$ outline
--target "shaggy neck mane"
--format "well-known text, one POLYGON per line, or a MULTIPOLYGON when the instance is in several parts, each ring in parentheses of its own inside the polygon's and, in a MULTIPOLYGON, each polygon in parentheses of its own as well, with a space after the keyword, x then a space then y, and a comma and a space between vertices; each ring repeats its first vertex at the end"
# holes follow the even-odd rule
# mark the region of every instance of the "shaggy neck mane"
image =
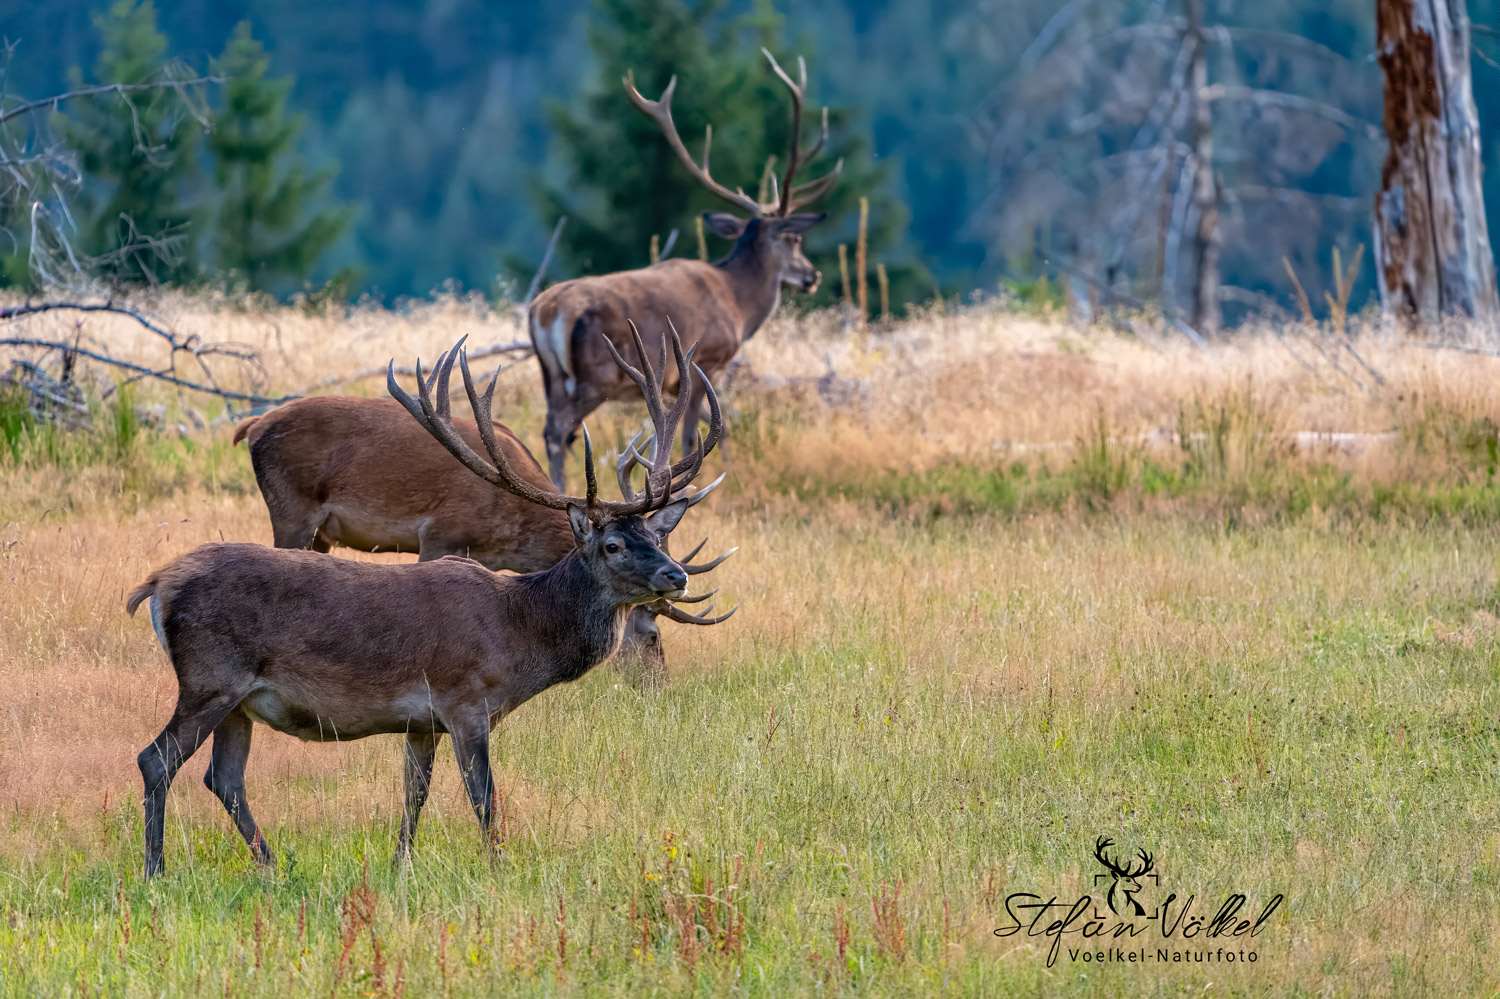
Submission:
POLYGON ((600 588, 576 547, 552 568, 540 572, 512 577, 520 602, 530 617, 533 632, 547 649, 558 681, 575 679, 614 652, 621 638, 629 608, 616 605, 611 596, 600 588))

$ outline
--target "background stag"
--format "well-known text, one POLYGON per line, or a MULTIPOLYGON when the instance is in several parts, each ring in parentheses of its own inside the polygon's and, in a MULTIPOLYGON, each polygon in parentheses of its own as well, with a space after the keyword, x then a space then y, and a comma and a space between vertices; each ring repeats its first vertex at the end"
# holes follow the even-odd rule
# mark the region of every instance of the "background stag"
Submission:
MULTIPOLYGON (((745 340, 753 335, 778 304, 782 283, 810 292, 822 276, 802 252, 802 234, 825 217, 823 213, 798 213, 833 188, 842 169, 842 160, 829 173, 810 181, 795 183, 800 168, 819 153, 828 135, 827 108, 823 111, 820 137, 805 153, 799 143, 806 85, 806 63, 798 59, 799 78, 794 82, 766 50, 768 64, 790 92, 793 112, 790 148, 779 188, 772 174, 773 198, 767 203, 715 181, 708 166, 713 127, 706 129, 701 165, 689 154, 672 121, 671 102, 677 80, 673 77, 657 102, 642 97, 628 76, 624 82, 628 96, 638 109, 656 121, 674 152, 696 181, 746 214, 705 213, 705 223, 716 234, 736 241, 729 254, 715 263, 669 258, 646 268, 565 281, 540 294, 529 308, 528 328, 541 365, 548 410, 544 435, 551 479, 559 490, 565 486, 564 457, 582 421, 603 403, 631 391, 631 384, 611 362, 610 351, 629 340, 629 320, 645 326, 647 340, 655 345, 670 320, 692 331, 697 360, 711 378, 718 378, 745 340)), ((683 432, 684 449, 693 447, 703 400, 701 392, 690 400, 683 432)), ((675 381, 667 384, 666 391, 678 391, 675 381)))

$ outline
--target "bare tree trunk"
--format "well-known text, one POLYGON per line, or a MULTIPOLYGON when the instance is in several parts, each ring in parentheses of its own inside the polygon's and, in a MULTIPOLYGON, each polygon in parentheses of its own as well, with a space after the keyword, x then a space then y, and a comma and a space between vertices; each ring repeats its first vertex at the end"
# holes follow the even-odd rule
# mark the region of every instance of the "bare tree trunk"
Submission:
POLYGON ((1384 126, 1389 146, 1375 203, 1376 272, 1382 307, 1412 326, 1430 325, 1449 315, 1468 317, 1492 328, 1500 314, 1494 260, 1489 241, 1482 194, 1479 130, 1470 77, 1469 25, 1463 0, 1376 0, 1378 58, 1385 75, 1384 126))
POLYGON ((1218 223, 1219 219, 1220 189, 1213 166, 1213 138, 1212 105, 1206 98, 1207 81, 1206 44, 1203 28, 1202 0, 1184 0, 1188 41, 1192 48, 1188 77, 1190 143, 1193 157, 1192 196, 1197 222, 1193 245, 1194 275, 1192 324, 1203 337, 1218 334, 1221 324, 1221 313, 1218 299, 1220 284, 1219 260, 1221 241, 1218 223))

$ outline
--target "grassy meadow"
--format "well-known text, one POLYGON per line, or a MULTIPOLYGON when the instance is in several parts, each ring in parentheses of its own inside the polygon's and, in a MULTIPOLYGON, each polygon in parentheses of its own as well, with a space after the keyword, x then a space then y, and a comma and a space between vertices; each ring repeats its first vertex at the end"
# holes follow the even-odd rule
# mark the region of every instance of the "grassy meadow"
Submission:
MULTIPOLYGON (((139 752, 171 713, 175 680, 145 618, 125 616, 123 598, 152 568, 210 539, 271 541, 265 510, 221 404, 143 384, 90 383, 94 429, 66 432, 28 422, 12 398, 0 400, 0 996, 1282 996, 1500 995, 1500 484, 1496 484, 1500 360, 1393 341, 1368 328, 1345 340, 1308 329, 1267 330, 1205 350, 1145 331, 1134 339, 986 306, 932 313, 864 334, 827 315, 777 318, 751 342, 724 396, 731 419, 725 489, 692 512, 679 533, 741 550, 710 577, 739 615, 712 629, 663 625, 671 678, 661 691, 642 691, 609 666, 539 696, 502 723, 492 740, 506 854, 487 860, 445 740, 411 866, 391 867, 400 809, 400 739, 309 745, 258 727, 248 795, 280 865, 261 872, 202 781, 206 750, 182 769, 168 802, 166 877, 142 881, 139 752), (1245 893, 1251 918, 1277 893, 1285 898, 1252 942, 1255 963, 1087 963, 1045 936, 1001 935, 1012 893, 1097 897, 1095 837, 1155 854, 1152 907, 1174 892, 1208 918, 1231 892, 1245 893)), ((217 369, 224 384, 280 392, 437 352, 464 333, 478 346, 517 338, 513 317, 465 300, 330 316, 171 297, 148 304, 180 329, 256 348, 261 369, 217 369)), ((504 373, 496 411, 538 450, 543 406, 530 360, 504 373)), ((84 335, 159 365, 156 342, 120 321, 87 318, 84 335)), ((595 439, 618 446, 642 416, 626 404, 590 419, 595 439)), ((364 378, 317 390, 383 393, 383 378, 364 378)), ((36 320, 67 335, 76 316, 36 320)))

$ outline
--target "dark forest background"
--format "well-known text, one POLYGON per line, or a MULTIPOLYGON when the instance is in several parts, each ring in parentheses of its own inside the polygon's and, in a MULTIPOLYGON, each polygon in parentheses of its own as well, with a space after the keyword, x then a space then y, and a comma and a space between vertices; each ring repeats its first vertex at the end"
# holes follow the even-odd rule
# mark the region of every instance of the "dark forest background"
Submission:
MULTIPOLYGON (((195 136, 196 121, 168 121, 176 177, 163 182, 180 212, 158 211, 158 223, 192 233, 176 279, 270 268, 250 284, 281 294, 340 276, 339 292, 391 299, 450 286, 493 293, 528 280, 559 212, 571 220, 549 278, 648 263, 650 236, 680 229, 675 255, 698 253, 692 215, 715 204, 681 177, 651 125, 630 108, 618 83, 619 66, 630 65, 650 98, 678 71, 678 125, 695 151, 704 121, 715 122, 715 174, 753 190, 767 154, 783 151, 786 105, 758 51, 765 43, 788 65, 807 56, 813 102, 834 108, 834 144, 848 163, 828 224, 809 237, 810 251, 825 273, 837 273, 836 244, 852 241, 860 195, 871 198, 871 258, 890 267, 898 301, 1073 276, 1152 300, 1181 294, 1172 133, 1181 127, 1162 97, 1172 80, 1182 12, 1176 0, 824 0, 803 3, 588 0, 513 3, 494 0, 155 0, 160 57, 201 72, 228 65, 263 82, 239 93, 247 143, 195 136), (280 209, 289 216, 279 241, 233 228, 280 209), (270 239, 274 267, 240 245, 270 239)), ((1369 243, 1370 213, 1382 156, 1380 71, 1373 58, 1374 0, 1207 0, 1211 80, 1228 88, 1214 107, 1214 163, 1224 188, 1224 278, 1230 306, 1293 302, 1285 255, 1315 298, 1331 284, 1331 251, 1369 243)), ((14 99, 42 97, 134 68, 109 62, 110 30, 144 32, 138 4, 2 2, 0 31, 13 46, 4 90, 14 99)), ((1474 0, 1474 91, 1480 114, 1491 230, 1500 232, 1500 0, 1474 0)), ((111 109, 70 104, 45 132, 78 150, 87 206, 109 224, 108 200, 124 180, 108 154, 111 109)), ((205 95, 219 114, 236 99, 228 84, 205 95)), ((1368 262, 1355 287, 1356 307, 1374 290, 1368 262)))

